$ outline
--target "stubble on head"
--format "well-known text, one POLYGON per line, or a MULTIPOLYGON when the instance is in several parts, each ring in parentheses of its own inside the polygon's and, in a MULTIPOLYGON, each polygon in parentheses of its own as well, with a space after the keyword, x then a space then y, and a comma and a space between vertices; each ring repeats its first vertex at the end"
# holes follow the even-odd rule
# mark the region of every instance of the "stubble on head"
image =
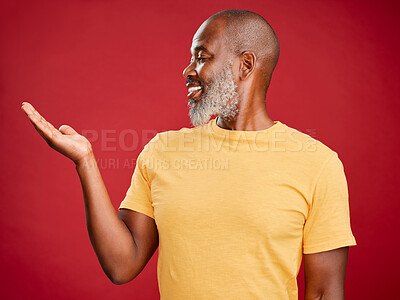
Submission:
POLYGON ((224 64, 220 72, 211 77, 209 81, 205 83, 207 91, 197 99, 189 99, 188 105, 189 109, 189 114, 191 122, 195 127, 206 124, 210 119, 212 115, 216 115, 226 120, 231 120, 235 118, 239 111, 238 107, 239 99, 239 95, 237 91, 237 85, 235 84, 232 69, 232 62, 227 60, 224 64))

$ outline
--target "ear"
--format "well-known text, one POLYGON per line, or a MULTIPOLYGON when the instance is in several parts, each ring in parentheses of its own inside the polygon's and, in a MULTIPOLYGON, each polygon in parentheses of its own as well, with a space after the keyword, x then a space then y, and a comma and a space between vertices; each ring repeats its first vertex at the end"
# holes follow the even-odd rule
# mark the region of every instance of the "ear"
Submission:
POLYGON ((255 68, 256 61, 256 57, 254 53, 250 51, 246 51, 241 54, 239 58, 240 60, 239 75, 239 79, 242 80, 246 80, 253 72, 255 68))

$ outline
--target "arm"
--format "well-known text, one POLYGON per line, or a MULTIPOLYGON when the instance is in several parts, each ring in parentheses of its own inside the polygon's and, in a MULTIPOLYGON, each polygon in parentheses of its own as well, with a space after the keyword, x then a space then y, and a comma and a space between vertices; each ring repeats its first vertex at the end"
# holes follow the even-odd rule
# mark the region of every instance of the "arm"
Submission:
POLYGON ((119 217, 110 200, 99 170, 89 141, 69 126, 64 125, 58 130, 48 122, 28 103, 23 103, 22 108, 39 134, 43 137, 50 147, 71 159, 75 164, 82 186, 85 207, 87 227, 91 243, 101 265, 104 271, 113 283, 118 284, 126 283, 136 277, 148 262, 158 245, 158 237, 156 225, 153 219, 145 215, 132 211, 120 211, 119 217))
POLYGON ((140 213, 129 210, 121 210, 118 217, 110 200, 96 162, 94 156, 84 161, 76 166, 81 181, 84 198, 87 228, 93 248, 104 271, 111 281, 116 284, 121 284, 129 282, 137 276, 143 269, 154 253, 158 245, 158 233, 154 219, 140 213))
POLYGON ((305 300, 344 300, 344 286, 349 246, 328 251, 304 255, 305 287, 305 300))

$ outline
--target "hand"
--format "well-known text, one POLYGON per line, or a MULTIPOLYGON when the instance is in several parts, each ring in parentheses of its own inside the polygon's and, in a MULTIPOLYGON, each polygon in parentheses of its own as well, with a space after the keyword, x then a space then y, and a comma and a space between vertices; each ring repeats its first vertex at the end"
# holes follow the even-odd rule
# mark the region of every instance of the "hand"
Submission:
POLYGON ((80 135, 71 127, 67 125, 63 125, 57 130, 52 124, 45 120, 31 104, 23 101, 21 109, 26 113, 34 127, 45 140, 49 146, 72 160, 76 165, 93 155, 92 147, 89 141, 84 136, 80 135))

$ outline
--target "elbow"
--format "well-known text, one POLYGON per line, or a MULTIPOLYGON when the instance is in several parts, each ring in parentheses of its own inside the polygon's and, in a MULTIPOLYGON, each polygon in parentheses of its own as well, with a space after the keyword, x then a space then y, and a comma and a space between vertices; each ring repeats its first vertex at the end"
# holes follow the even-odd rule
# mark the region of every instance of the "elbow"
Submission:
POLYGON ((310 297, 304 299, 306 300, 320 300, 324 299, 323 296, 313 296, 315 297, 310 297))
POLYGON ((100 260, 100 264, 105 274, 112 283, 116 285, 122 285, 127 283, 131 281, 136 278, 143 268, 139 268, 137 264, 132 258, 132 256, 124 256, 118 255, 117 259, 109 260, 105 263, 100 260))
POLYGON ((105 272, 105 273, 110 281, 114 284, 117 285, 122 285, 127 283, 131 281, 135 278, 136 278, 137 274, 134 272, 128 271, 130 272, 113 271, 115 272, 105 272))
POLYGON ((115 285, 122 285, 128 283, 129 281, 118 279, 110 278, 110 281, 115 285))
POLYGON ((115 285, 122 285, 127 283, 133 280, 136 276, 132 277, 122 276, 108 276, 109 280, 115 285))
POLYGON ((331 291, 322 291, 319 293, 314 293, 311 295, 306 293, 305 298, 305 300, 344 300, 344 290, 341 291, 335 290, 331 291))

